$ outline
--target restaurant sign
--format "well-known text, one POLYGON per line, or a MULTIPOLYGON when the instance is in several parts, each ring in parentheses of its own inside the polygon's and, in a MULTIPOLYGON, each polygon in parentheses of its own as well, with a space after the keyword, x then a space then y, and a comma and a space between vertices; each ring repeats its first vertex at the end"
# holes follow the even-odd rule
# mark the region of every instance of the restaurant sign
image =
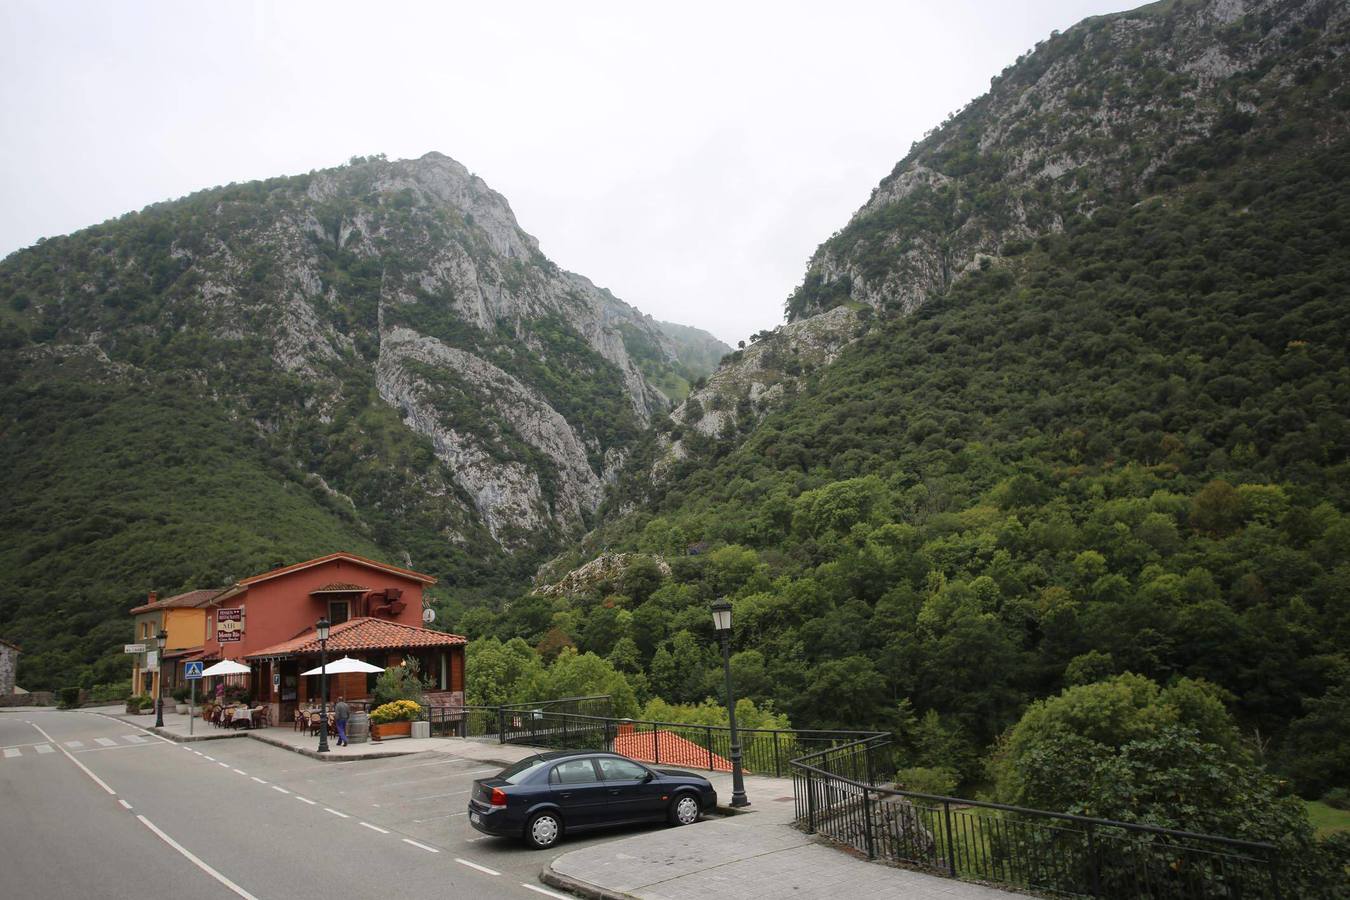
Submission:
POLYGON ((221 643, 241 641, 243 634, 243 616, 244 610, 241 606, 237 608, 222 608, 217 610, 217 641, 221 643))

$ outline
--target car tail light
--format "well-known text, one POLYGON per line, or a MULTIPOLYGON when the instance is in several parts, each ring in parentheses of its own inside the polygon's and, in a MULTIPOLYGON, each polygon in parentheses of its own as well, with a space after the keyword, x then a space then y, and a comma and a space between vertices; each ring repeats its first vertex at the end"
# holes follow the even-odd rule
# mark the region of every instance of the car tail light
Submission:
POLYGON ((505 806, 507 803, 507 796, 500 788, 493 788, 491 793, 490 802, 492 806, 505 806))

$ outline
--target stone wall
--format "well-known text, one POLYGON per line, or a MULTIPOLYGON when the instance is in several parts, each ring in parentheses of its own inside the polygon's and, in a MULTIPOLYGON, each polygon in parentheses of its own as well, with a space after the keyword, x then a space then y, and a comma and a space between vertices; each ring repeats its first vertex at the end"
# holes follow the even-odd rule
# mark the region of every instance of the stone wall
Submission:
POLYGON ((53 693, 46 690, 22 694, 0 694, 0 707, 47 706, 55 706, 55 697, 53 693))
POLYGON ((0 641, 0 697, 13 695, 15 686, 15 676, 19 653, 18 649, 0 641))

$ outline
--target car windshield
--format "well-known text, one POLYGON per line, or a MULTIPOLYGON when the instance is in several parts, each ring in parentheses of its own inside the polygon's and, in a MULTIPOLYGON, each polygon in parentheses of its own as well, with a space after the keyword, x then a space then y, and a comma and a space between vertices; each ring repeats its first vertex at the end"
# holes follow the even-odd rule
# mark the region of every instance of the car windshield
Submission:
POLYGON ((497 777, 513 784, 517 784, 546 761, 536 756, 519 761, 501 772, 497 777))

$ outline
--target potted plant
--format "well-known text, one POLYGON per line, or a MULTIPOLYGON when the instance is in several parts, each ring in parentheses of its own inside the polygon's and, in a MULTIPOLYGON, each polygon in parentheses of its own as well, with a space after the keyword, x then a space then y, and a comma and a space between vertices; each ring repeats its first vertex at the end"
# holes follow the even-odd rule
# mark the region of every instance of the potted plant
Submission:
POLYGON ((387 738, 411 736, 411 721, 420 716, 423 707, 411 700, 395 700, 378 707, 370 713, 370 731, 372 740, 379 741, 387 738))
POLYGON ((186 685, 180 685, 173 690, 172 697, 175 702, 175 710, 177 714, 184 715, 188 714, 189 710, 188 700, 189 692, 189 687, 186 685))

